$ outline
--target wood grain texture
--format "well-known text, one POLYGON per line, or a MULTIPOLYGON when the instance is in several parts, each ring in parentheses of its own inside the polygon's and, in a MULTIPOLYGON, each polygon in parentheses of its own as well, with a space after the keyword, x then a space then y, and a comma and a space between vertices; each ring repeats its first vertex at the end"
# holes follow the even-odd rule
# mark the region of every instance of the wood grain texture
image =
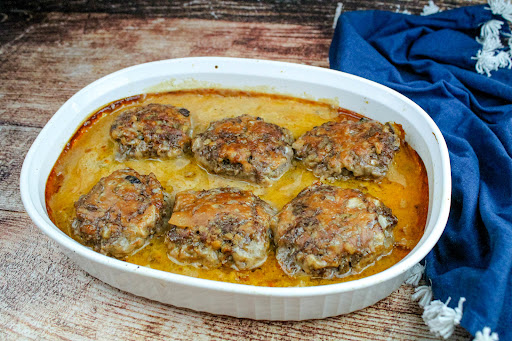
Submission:
POLYGON ((26 33, 13 44, 5 47, 0 55, 1 68, 0 79, 3 95, 0 99, 0 124, 42 127, 61 105, 78 90, 95 80, 122 68, 141 63, 163 59, 196 56, 223 56, 256 58, 287 61, 327 67, 330 36, 310 26, 274 24, 242 23, 219 21, 157 18, 153 19, 132 18, 124 15, 94 14, 85 13, 70 15, 59 13, 48 13, 44 20, 33 24, 26 33))
MULTIPOLYGON (((145 0, 115 1, 73 0, 14 1, 5 0, 0 3, 0 340, 23 339, 52 340, 112 340, 172 339, 178 340, 436 340, 424 325, 418 305, 410 300, 411 288, 404 285, 389 297, 366 309, 348 315, 321 320, 298 322, 273 322, 246 320, 195 312, 144 299, 115 289, 83 272, 62 254, 55 243, 40 233, 24 212, 18 190, 19 174, 24 156, 41 128, 64 102, 82 87, 107 74, 134 64, 169 58, 216 55, 280 60, 326 67, 334 14, 338 1, 331 0, 321 1, 282 0, 266 1, 145 0)), ((428 1, 416 0, 389 1, 343 1, 344 10, 377 9, 419 12, 428 1)), ((463 4, 483 3, 483 1, 444 0, 435 2, 442 8, 447 9, 463 4)), ((459 327, 451 340, 467 340, 471 336, 459 327)))
MULTIPOLYGON (((320 26, 328 28, 332 25, 332 20, 338 3, 342 3, 345 11, 372 9, 394 11, 400 11, 407 10, 415 14, 420 14, 424 6, 428 4, 428 0, 347 0, 343 1, 335 0, 269 0, 265 1, 253 0, 232 1, 220 0, 180 0, 176 1, 158 0, 127 1, 119 0, 96 1, 86 0, 68 1, 50 0, 34 1, 4 0, 3 12, 17 11, 38 12, 50 12, 119 13, 148 17, 187 18, 221 20, 244 22, 268 22, 320 26)), ((484 3, 486 2, 481 0, 446 0, 442 1, 434 1, 443 9, 449 9, 465 5, 484 3)))
POLYGON ((40 129, 26 127, 0 126, 0 210, 23 212, 24 211, 19 192, 19 179, 21 167, 25 156, 32 143, 38 134, 40 129))

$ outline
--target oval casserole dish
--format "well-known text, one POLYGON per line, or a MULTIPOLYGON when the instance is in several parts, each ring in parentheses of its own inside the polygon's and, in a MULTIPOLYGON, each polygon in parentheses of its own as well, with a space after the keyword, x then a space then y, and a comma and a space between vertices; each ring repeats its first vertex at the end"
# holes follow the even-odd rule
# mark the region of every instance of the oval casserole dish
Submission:
POLYGON ((91 275, 119 289, 154 300, 200 311, 246 318, 269 320, 299 320, 323 318, 347 313, 369 306, 386 297, 401 285, 412 267, 426 256, 441 236, 448 218, 451 194, 451 181, 448 151, 443 136, 431 118, 417 105, 398 92, 363 78, 323 68, 273 61, 217 57, 201 57, 166 60, 148 63, 127 68, 104 77, 83 88, 66 102, 44 127, 28 152, 21 171, 20 184, 22 200, 29 216, 44 233, 58 244, 66 255, 91 275), (64 147, 81 124, 100 107, 115 100, 147 92, 164 91, 207 87, 260 91, 318 100, 326 99, 337 105, 381 122, 391 121, 401 124, 406 133, 406 140, 422 158, 428 174, 429 194, 429 209, 424 235, 414 249, 403 259, 389 269, 365 278, 343 283, 312 287, 260 287, 207 280, 184 276, 139 266, 102 255, 74 241, 55 226, 48 217, 45 205, 45 189, 48 175, 64 147))

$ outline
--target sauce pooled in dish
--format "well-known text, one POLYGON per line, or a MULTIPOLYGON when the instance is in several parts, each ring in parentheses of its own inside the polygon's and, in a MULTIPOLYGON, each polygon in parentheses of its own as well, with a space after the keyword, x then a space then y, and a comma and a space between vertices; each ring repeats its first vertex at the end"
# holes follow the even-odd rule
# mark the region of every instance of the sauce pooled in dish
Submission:
MULTIPOLYGON (((233 188, 251 193, 250 205, 259 207, 258 200, 267 203, 271 210, 261 208, 263 215, 273 215, 295 199, 299 193, 309 187, 314 188, 333 187, 336 200, 364 213, 356 230, 365 224, 372 227, 354 251, 351 247, 349 236, 342 239, 347 244, 340 248, 347 256, 349 267, 344 267, 341 257, 330 264, 327 256, 317 253, 328 245, 323 239, 310 239, 310 243, 317 243, 317 247, 306 247, 307 242, 286 244, 287 249, 298 248, 280 260, 280 245, 274 232, 267 247, 260 243, 250 251, 266 249, 266 259, 258 252, 251 253, 237 264, 235 259, 237 250, 243 250, 246 244, 233 242, 247 242, 245 234, 229 232, 224 226, 251 226, 256 231, 265 230, 243 222, 228 224, 215 224, 219 233, 208 235, 207 247, 216 254, 220 266, 203 266, 186 259, 172 259, 173 247, 165 240, 173 221, 162 228, 150 227, 142 249, 127 249, 117 255, 104 249, 104 253, 110 254, 128 262, 161 270, 201 278, 245 284, 265 286, 306 286, 330 284, 362 278, 387 269, 407 255, 422 237, 428 210, 428 185, 426 171, 417 153, 403 140, 404 134, 399 125, 382 125, 381 131, 389 134, 384 139, 373 141, 358 155, 356 150, 352 154, 354 162, 341 162, 339 169, 350 170, 353 174, 341 171, 341 176, 315 173, 315 165, 303 161, 309 156, 290 159, 287 147, 295 140, 328 122, 352 122, 360 125, 362 116, 326 103, 283 96, 233 90, 199 89, 156 94, 139 95, 113 102, 92 115, 73 136, 53 168, 47 183, 46 202, 50 218, 65 233, 101 252, 101 238, 99 244, 83 242, 84 236, 72 225, 78 215, 74 204, 83 196, 87 196, 100 180, 119 170, 132 169, 141 176, 153 175, 161 185, 163 192, 178 198, 188 191, 217 191, 221 188, 233 188), (207 131, 211 123, 247 115, 276 126, 282 131, 282 153, 286 166, 255 167, 259 170, 272 169, 269 173, 241 178, 208 172, 208 166, 197 161, 186 143, 166 143, 162 152, 149 151, 157 130, 162 133, 174 131, 169 128, 150 128, 148 133, 140 132, 128 123, 126 130, 139 137, 141 147, 134 153, 121 150, 109 131, 117 118, 129 111, 131 116, 149 105, 163 105, 186 110, 186 115, 180 113, 187 121, 175 129, 182 131, 191 141, 207 131), (182 152, 167 152, 173 150, 176 145, 182 152), (393 149, 393 155, 386 153, 387 147, 393 149), (359 178, 357 169, 362 169, 363 176, 359 178), (388 155, 388 162, 379 156, 388 155), (323 267, 323 261, 333 266, 323 267), (316 184, 320 179, 325 185, 316 184), (119 153, 125 156, 116 158, 119 153), (312 257, 308 252, 314 250, 312 257)), ((247 155, 247 174, 259 174, 250 167, 252 151, 247 155)), ((180 225, 191 231, 201 230, 201 224, 190 224, 180 225)), ((181 235, 174 235, 175 243, 187 244, 181 235)), ((233 163, 239 153, 224 163, 233 163)), ((308 207, 302 207, 301 211, 308 212, 308 207)), ((301 149, 295 141, 294 148, 301 149)), ((240 204, 234 201, 230 205, 240 204)))

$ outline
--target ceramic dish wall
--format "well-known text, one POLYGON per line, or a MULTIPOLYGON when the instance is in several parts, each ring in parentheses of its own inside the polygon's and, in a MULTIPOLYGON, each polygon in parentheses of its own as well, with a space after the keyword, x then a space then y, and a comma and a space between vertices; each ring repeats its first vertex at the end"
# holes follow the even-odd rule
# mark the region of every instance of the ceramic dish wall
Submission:
POLYGON ((245 59, 205 57, 168 60, 138 65, 113 73, 85 87, 65 103, 42 130, 27 155, 21 172, 21 194, 26 210, 34 222, 45 234, 58 243, 63 251, 88 273, 113 286, 131 293, 166 303, 201 311, 247 318, 274 320, 299 320, 332 316, 346 313, 366 307, 387 296, 401 285, 409 269, 423 258, 433 248, 443 231, 449 214, 451 185, 449 159, 445 142, 439 130, 427 114, 418 106, 400 94, 376 83, 351 75, 322 68, 279 62, 245 59), (299 288, 281 288, 259 287, 205 280, 160 271, 128 263, 99 254, 76 242, 58 229, 48 217, 45 206, 45 188, 48 175, 66 143, 89 115, 109 102, 140 93, 191 88, 210 87, 255 90, 311 99, 327 99, 342 107, 383 122, 393 121, 402 125, 406 133, 406 140, 418 153, 426 166, 429 182, 429 211, 424 236, 408 256, 387 270, 360 280, 323 286, 299 288))

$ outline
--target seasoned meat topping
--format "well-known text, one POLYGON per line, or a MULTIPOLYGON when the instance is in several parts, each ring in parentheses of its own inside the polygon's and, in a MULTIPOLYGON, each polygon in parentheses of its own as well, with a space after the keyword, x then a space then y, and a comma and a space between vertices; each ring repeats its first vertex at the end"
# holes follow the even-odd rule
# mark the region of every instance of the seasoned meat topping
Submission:
POLYGON ((177 108, 171 105, 155 104, 148 104, 148 105, 126 110, 119 115, 111 126, 110 133, 111 137, 117 142, 118 148, 116 159, 120 161, 128 159, 159 158, 167 159, 177 157, 182 155, 190 149, 191 138, 189 136, 191 127, 189 110, 182 108, 177 108))
POLYGON ((394 243, 392 231, 397 222, 396 218, 388 207, 378 200, 357 190, 347 189, 316 183, 304 189, 273 218, 271 225, 274 235, 274 240, 277 248, 276 257, 283 271, 291 276, 305 275, 323 278, 341 277, 350 273, 358 273, 382 256, 390 252, 394 243))
POLYGON ((122 169, 114 172, 108 176, 100 179, 98 183, 86 194, 81 196, 75 204, 76 217, 72 225, 74 232, 86 245, 90 246, 95 250, 104 254, 120 258, 125 257, 144 246, 149 236, 162 229, 170 215, 170 205, 161 185, 153 174, 141 175, 132 169, 122 169))
POLYGON ((256 268, 265 262, 270 241, 270 219, 275 212, 268 204, 250 192, 240 190, 236 188, 217 188, 212 190, 179 192, 176 196, 176 205, 172 216, 169 222, 171 226, 166 236, 165 242, 168 248, 168 255, 170 259, 179 264, 189 264, 197 267, 214 268, 225 266, 240 270, 244 270, 256 268))
POLYGON ((238 117, 225 119, 211 123, 208 129, 194 139, 192 149, 198 162, 211 172, 266 185, 277 179, 289 169, 293 155, 291 144, 293 140, 291 133, 286 129, 273 124, 264 122, 262 118, 243 115, 238 117))
POLYGON ((395 153, 400 147, 400 140, 390 123, 384 125, 376 121, 364 118, 358 121, 345 120, 338 122, 328 122, 311 130, 296 140, 293 146, 297 157, 303 160, 307 167, 313 170, 315 175, 329 180, 347 179, 351 177, 362 179, 374 179, 384 177, 393 159, 395 153))

